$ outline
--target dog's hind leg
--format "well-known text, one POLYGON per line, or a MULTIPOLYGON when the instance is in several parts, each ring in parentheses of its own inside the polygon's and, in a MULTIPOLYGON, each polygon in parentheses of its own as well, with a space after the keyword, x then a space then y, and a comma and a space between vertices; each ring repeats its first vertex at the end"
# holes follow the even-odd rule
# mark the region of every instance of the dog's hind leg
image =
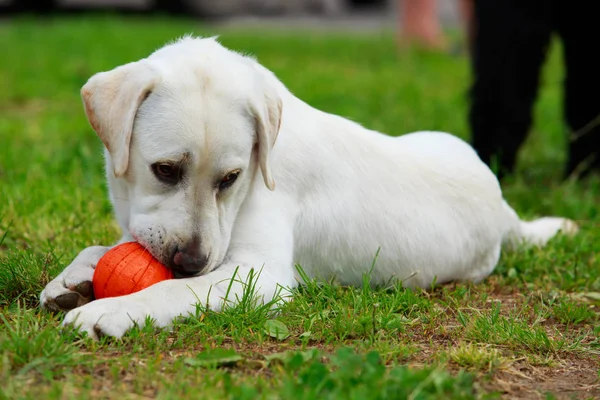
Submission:
POLYGON ((489 276, 494 270, 496 267, 500 258, 501 252, 501 244, 499 243, 490 250, 490 251, 483 255, 477 263, 479 266, 478 268, 474 268, 460 281, 466 281, 471 282, 476 284, 479 283, 489 276))

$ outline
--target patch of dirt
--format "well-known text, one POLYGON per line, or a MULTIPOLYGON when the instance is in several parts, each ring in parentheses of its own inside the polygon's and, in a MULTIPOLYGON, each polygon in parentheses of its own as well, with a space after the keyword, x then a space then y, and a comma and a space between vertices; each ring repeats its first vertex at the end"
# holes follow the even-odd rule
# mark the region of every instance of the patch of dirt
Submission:
POLYGON ((551 393, 558 399, 581 399, 600 398, 600 383, 598 377, 598 371, 600 367, 600 360, 596 357, 587 357, 562 360, 557 367, 534 367, 527 363, 516 362, 510 369, 497 372, 490 381, 481 385, 487 390, 493 390, 502 392, 502 398, 511 399, 541 399, 546 398, 546 393, 551 393))

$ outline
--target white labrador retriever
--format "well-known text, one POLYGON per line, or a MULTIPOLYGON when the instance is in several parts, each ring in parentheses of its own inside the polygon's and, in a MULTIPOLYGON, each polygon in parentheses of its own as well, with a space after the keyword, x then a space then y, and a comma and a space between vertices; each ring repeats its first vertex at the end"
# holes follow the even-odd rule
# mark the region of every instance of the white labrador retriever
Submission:
POLYGON ((111 248, 96 246, 84 249, 40 294, 43 308, 69 310, 62 324, 74 324, 94 338, 101 334, 120 337, 136 323, 143 324, 148 315, 161 327, 170 325, 174 318, 193 312, 199 302, 219 311, 229 287, 229 301, 240 295, 250 271, 262 269, 257 279, 257 294, 268 302, 281 287, 291 288, 300 283, 295 264, 299 264, 312 279, 337 279, 341 284, 361 285, 363 274, 369 272, 379 250, 371 278, 374 285, 400 280, 406 287, 428 287, 434 282, 481 281, 495 269, 503 243, 530 243, 541 246, 561 230, 570 234, 578 231, 574 222, 561 218, 544 218, 524 223, 504 201, 497 179, 466 142, 442 132, 418 132, 395 138, 365 128, 346 119, 317 110, 294 96, 272 73, 250 58, 224 48, 213 38, 184 38, 158 50, 148 57, 93 76, 81 89, 87 119, 106 147, 106 171, 112 203, 123 234, 120 242, 137 240, 181 278, 162 282, 129 296, 91 301, 91 280, 96 262, 111 248), (237 280, 230 282, 237 268, 237 280))

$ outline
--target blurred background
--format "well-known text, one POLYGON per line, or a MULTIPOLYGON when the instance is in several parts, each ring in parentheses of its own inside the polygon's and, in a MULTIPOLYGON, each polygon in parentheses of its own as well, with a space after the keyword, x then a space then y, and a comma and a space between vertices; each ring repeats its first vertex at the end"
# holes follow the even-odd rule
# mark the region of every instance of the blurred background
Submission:
MULTIPOLYGON (((99 13, 146 16, 155 15, 167 15, 173 17, 194 18, 199 21, 223 24, 243 24, 247 26, 265 25, 281 27, 305 27, 324 29, 338 28, 356 31, 383 29, 395 29, 407 24, 406 20, 414 20, 414 12, 402 10, 402 0, 0 0, 0 15, 4 16, 34 14, 40 16, 99 13)), ((408 3, 419 4, 415 8, 416 12, 429 14, 418 16, 423 19, 435 19, 435 24, 451 29, 461 24, 461 0, 408 0, 408 3)), ((414 25, 424 25, 417 20, 414 25)))
MULTIPOLYGON (((36 12, 40 13, 59 12, 77 12, 105 10, 144 13, 161 12, 205 18, 230 18, 244 16, 325 16, 330 18, 370 14, 372 18, 377 17, 384 20, 391 20, 390 12, 397 6, 398 0, 0 0, 0 9, 4 14, 24 12, 36 12)), ((441 0, 439 4, 441 17, 444 22, 452 22, 455 18, 456 0, 441 0)))

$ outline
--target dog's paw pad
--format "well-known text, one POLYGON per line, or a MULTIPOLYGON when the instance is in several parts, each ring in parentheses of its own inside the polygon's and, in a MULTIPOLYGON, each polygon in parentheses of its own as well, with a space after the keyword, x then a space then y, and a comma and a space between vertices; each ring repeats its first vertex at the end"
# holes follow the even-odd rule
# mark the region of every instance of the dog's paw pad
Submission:
POLYGON ((67 287, 70 292, 62 294, 48 301, 47 308, 54 312, 71 310, 86 304, 93 300, 93 289, 92 282, 86 281, 74 286, 67 287))
POLYGON ((73 290, 78 293, 85 298, 90 299, 93 297, 93 286, 91 281, 86 281, 79 284, 70 290, 73 290))
POLYGON ((80 297, 79 293, 71 292, 59 296, 54 299, 54 303, 60 308, 65 310, 69 310, 77 307, 77 305, 80 297))

